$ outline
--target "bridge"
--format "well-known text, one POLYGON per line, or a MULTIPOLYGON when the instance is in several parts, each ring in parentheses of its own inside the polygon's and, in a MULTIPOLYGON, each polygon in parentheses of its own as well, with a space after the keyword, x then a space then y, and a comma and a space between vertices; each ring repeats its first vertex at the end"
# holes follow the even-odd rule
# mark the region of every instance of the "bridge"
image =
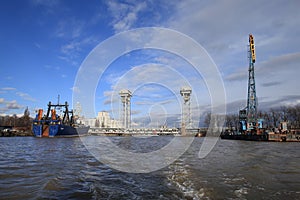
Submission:
MULTIPOLYGON (((90 134, 93 135, 114 136, 161 136, 168 135, 177 136, 181 136, 181 129, 179 128, 137 128, 133 129, 115 128, 107 128, 91 127, 89 131, 90 134)), ((186 129, 186 136, 200 136, 200 133, 203 137, 205 135, 206 131, 207 128, 193 128, 191 129, 186 129)))

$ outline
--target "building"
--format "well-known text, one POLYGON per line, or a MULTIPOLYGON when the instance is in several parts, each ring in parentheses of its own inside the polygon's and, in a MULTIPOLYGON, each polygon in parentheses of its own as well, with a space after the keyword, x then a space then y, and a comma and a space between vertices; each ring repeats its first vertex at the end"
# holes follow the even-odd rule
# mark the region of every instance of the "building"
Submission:
POLYGON ((102 112, 98 112, 98 114, 96 118, 87 118, 81 119, 82 123, 91 127, 106 128, 120 128, 120 122, 117 120, 111 118, 108 112, 104 111, 100 111, 102 112))
POLYGON ((96 122, 96 118, 83 118, 85 119, 81 119, 81 122, 85 125, 87 125, 91 127, 95 127, 96 122))
POLYGON ((98 112, 98 114, 96 118, 96 122, 98 126, 98 127, 103 128, 120 128, 119 122, 117 120, 113 119, 112 120, 108 112, 104 111, 100 111, 102 112, 98 112))

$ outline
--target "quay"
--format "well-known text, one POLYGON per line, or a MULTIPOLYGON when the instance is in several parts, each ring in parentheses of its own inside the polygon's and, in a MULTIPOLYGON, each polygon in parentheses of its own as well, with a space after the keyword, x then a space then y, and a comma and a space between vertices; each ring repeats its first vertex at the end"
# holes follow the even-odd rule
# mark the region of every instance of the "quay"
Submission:
POLYGON ((220 135, 221 139, 240 140, 255 141, 259 141, 278 142, 300 142, 300 131, 294 130, 289 130, 291 131, 279 132, 277 133, 272 131, 260 133, 259 134, 255 133, 250 133, 252 132, 246 133, 239 133, 227 131, 225 131, 220 135))
POLYGON ((0 137, 10 137, 23 136, 21 137, 26 136, 33 136, 33 134, 30 129, 29 129, 26 127, 21 127, 5 126, 0 126, 0 137))

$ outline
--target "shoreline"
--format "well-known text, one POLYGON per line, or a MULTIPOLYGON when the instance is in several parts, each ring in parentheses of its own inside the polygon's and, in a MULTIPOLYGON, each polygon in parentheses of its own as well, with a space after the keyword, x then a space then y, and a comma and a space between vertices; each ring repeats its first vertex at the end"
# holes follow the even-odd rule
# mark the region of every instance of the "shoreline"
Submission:
POLYGON ((34 137, 34 134, 30 131, 1 131, 0 133, 0 137, 31 137, 29 136, 34 137))

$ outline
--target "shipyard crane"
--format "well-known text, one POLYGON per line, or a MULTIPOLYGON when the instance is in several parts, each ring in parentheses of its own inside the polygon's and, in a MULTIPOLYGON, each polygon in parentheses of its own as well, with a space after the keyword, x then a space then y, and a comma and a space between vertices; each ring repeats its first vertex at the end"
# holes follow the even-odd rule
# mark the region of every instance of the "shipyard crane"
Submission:
POLYGON ((256 60, 255 48, 254 43, 254 38, 252 34, 249 34, 249 48, 248 52, 249 64, 248 86, 248 90, 247 103, 246 108, 243 109, 239 111, 239 119, 241 127, 241 131, 244 132, 248 132, 255 133, 259 127, 260 129, 262 125, 262 124, 260 120, 258 120, 257 115, 257 105, 258 107, 256 92, 255 81, 254 64, 256 60))
POLYGON ((259 119, 257 111, 258 105, 256 93, 255 81, 254 64, 256 60, 255 48, 254 43, 254 38, 252 34, 249 34, 249 48, 248 52, 249 64, 248 89, 247 104, 245 108, 239 111, 239 124, 240 122, 239 132, 235 133, 229 132, 227 130, 221 134, 221 138, 224 139, 250 140, 255 141, 286 141, 294 136, 288 135, 287 122, 281 122, 281 127, 279 130, 279 134, 275 134, 274 132, 266 131, 263 125, 263 119, 259 119))

